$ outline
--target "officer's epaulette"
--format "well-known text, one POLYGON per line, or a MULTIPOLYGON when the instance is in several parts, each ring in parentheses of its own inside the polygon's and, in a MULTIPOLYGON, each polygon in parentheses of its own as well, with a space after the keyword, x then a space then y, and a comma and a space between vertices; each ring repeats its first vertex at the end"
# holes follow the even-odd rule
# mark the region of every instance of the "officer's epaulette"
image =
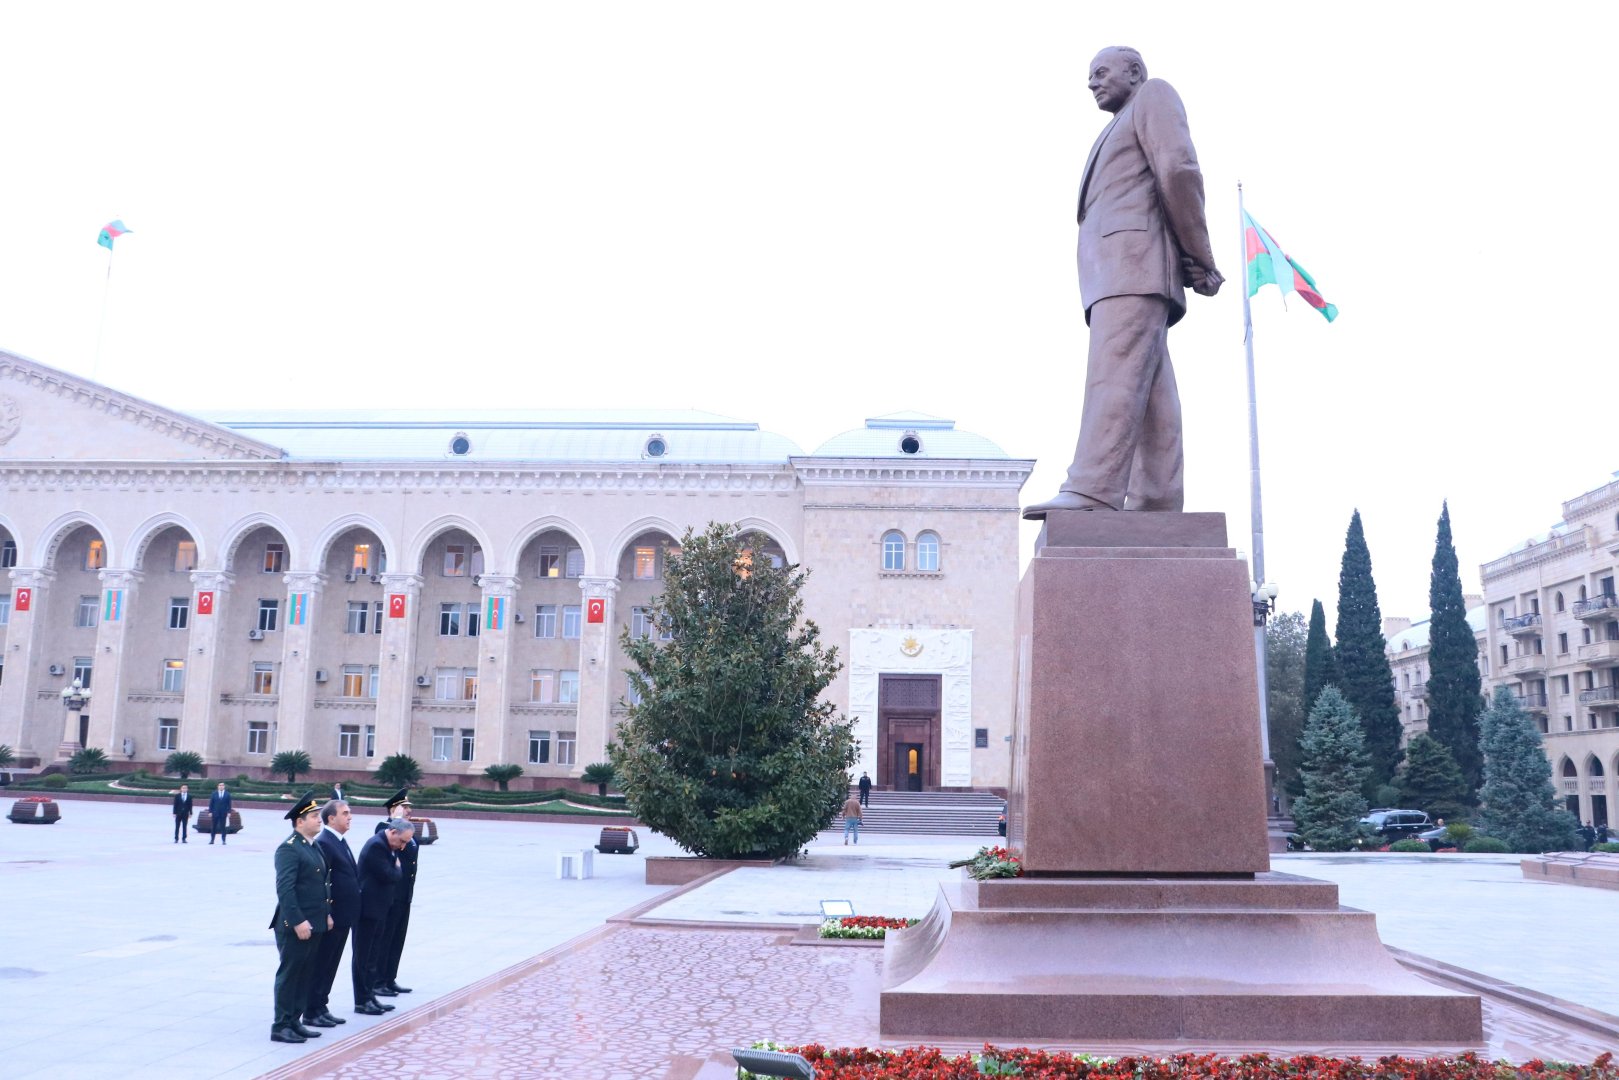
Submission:
POLYGON ((297 834, 291 835, 285 843, 291 845, 295 843, 298 838, 297 834))

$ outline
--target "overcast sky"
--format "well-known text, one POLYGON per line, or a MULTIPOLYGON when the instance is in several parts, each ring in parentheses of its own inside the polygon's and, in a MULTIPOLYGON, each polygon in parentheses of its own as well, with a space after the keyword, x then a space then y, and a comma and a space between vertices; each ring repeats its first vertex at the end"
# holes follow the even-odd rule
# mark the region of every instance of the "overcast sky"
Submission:
POLYGON ((937 413, 1039 463, 1023 494, 1028 503, 1054 493, 1077 433, 1086 339, 1073 261, 1076 183, 1104 120, 1084 88, 1088 60, 1105 44, 1133 44, 1184 99, 1205 174, 1211 234, 1229 285, 1170 333, 1188 429, 1187 509, 1226 512, 1234 547, 1250 548, 1237 195, 1342 310, 1335 324, 1268 288, 1254 299, 1268 570, 1288 611, 1334 600, 1345 526, 1362 510, 1384 613, 1424 617, 1435 520, 1449 498, 1466 586, 1477 588, 1477 567, 1554 524, 1562 501, 1609 481, 1616 468, 1611 310, 1614 8, 1590 5, 1377 4, 822 3, 4 5, 0 24, 0 346, 181 410, 217 407, 697 407, 753 420, 810 450, 868 417, 903 409, 937 413), (98 361, 107 256, 94 237, 114 217, 134 230, 117 245, 98 361))

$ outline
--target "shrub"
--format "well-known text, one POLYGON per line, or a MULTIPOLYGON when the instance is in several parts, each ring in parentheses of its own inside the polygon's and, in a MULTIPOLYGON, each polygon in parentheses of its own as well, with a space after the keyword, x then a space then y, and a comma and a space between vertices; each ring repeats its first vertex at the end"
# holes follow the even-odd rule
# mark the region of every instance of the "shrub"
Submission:
POLYGON ((1403 853, 1430 853, 1431 849, 1426 842, 1412 838, 1407 838, 1395 842, 1389 845, 1388 850, 1392 852, 1403 853))
POLYGON ((423 801, 434 800, 441 800, 445 798, 447 793, 444 788, 431 786, 418 789, 416 793, 416 798, 423 801))
POLYGON ((15 755, 11 746, 4 744, 0 744, 0 768, 4 768, 13 764, 15 760, 15 755))
POLYGON ((603 797, 607 796, 607 786, 616 779, 616 772, 611 762, 599 762, 586 766, 582 774, 582 779, 587 782, 596 784, 599 796, 603 797))
POLYGON ((404 753, 397 753, 384 759, 375 771, 374 776, 378 783, 391 788, 409 788, 420 783, 422 776, 421 767, 415 759, 404 753))
POLYGON ((1476 831, 1471 825, 1461 822, 1446 825, 1445 839, 1450 841, 1451 845, 1460 849, 1475 836, 1476 831))
POLYGON ((201 775, 204 767, 203 759, 199 753, 191 751, 175 751, 168 756, 165 762, 164 772, 178 774, 180 779, 185 780, 193 773, 201 775))
POLYGON ((85 775, 108 771, 109 764, 105 751, 98 748, 85 748, 75 752, 69 760, 69 771, 77 775, 85 775))
POLYGON ((52 790, 60 790, 64 789, 68 786, 69 782, 67 775, 59 773, 55 773, 43 777, 39 782, 39 786, 52 790))
POLYGON ((300 749, 281 751, 274 755, 270 764, 270 769, 273 774, 286 774, 289 784, 296 783, 297 774, 311 771, 312 764, 309 754, 300 749))
POLYGON ((499 790, 503 792, 508 791, 508 786, 511 781, 522 775, 524 769, 518 764, 494 764, 485 768, 484 775, 498 784, 499 790))
POLYGON ((1462 849, 1464 853, 1507 853, 1511 850, 1505 842, 1494 837, 1486 836, 1477 836, 1467 842, 1462 849))
POLYGON ((1603 853, 1619 854, 1619 843, 1609 842, 1596 845, 1592 851, 1603 853))

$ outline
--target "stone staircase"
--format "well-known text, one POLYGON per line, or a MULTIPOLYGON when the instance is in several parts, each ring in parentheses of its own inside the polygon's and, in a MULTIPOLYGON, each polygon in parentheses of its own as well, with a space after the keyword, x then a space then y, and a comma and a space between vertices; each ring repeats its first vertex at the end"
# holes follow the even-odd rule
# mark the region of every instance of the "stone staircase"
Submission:
MULTIPOLYGON (((873 790, 863 815, 861 831, 892 834, 944 834, 998 837, 998 821, 1004 801, 994 793, 973 791, 953 792, 901 792, 873 790)), ((844 823, 840 813, 831 827, 841 833, 844 823)), ((857 794, 857 789, 851 787, 850 795, 857 794)))

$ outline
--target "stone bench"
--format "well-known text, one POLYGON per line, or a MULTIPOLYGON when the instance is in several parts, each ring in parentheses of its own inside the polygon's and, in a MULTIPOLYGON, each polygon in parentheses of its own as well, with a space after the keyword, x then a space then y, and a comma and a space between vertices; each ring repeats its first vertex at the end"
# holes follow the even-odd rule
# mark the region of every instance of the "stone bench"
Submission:
POLYGON ((593 877, 593 852, 591 848, 559 851, 557 858, 557 878, 562 879, 570 878, 585 879, 593 877))
POLYGON ((638 837, 633 828, 609 826, 602 829, 595 850, 603 854, 614 853, 633 854, 639 847, 638 837))

